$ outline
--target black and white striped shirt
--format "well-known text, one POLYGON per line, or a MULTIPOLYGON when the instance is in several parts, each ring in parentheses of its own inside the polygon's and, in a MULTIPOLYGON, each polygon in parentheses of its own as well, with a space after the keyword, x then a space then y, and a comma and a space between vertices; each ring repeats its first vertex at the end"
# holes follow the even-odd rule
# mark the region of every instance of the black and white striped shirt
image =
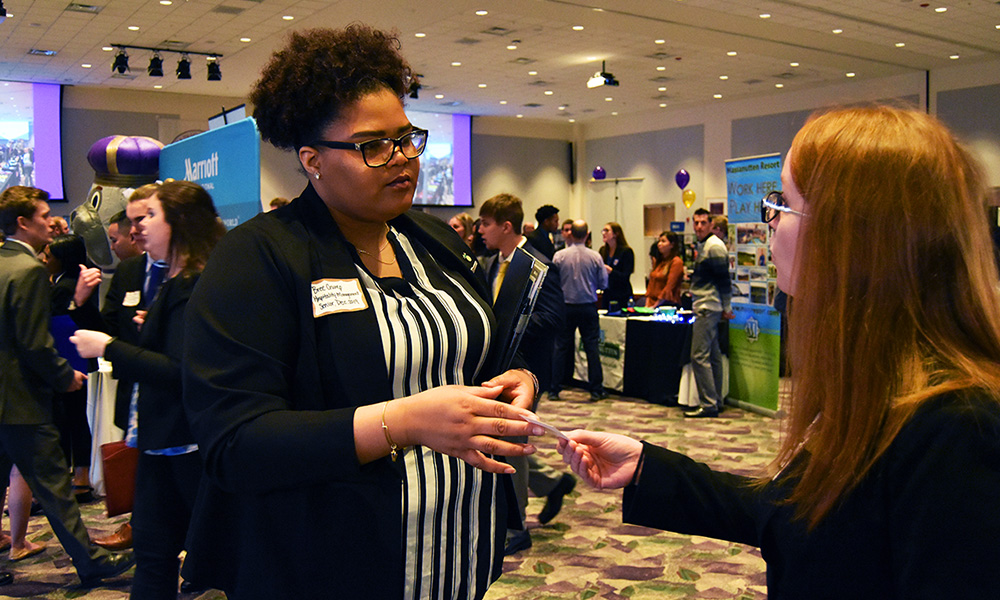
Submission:
MULTIPOLYGON (((376 278, 360 265, 358 271, 371 299, 381 335, 387 372, 392 381, 394 398, 401 398, 447 384, 471 384, 485 360, 491 335, 489 309, 484 300, 469 288, 467 281, 444 272, 422 246, 394 229, 389 233, 403 278, 376 278)), ((496 534, 496 497, 499 481, 495 475, 478 470, 460 460, 419 446, 408 448, 403 455, 405 475, 402 487, 403 535, 405 558, 404 599, 481 599, 489 585, 493 562, 503 558, 496 534)))

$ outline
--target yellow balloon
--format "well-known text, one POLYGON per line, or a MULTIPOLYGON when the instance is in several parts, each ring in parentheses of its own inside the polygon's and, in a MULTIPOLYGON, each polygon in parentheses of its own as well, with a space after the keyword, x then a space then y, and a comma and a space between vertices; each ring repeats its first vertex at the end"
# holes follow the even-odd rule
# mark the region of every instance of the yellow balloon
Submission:
POLYGON ((695 192, 691 189, 684 189, 682 196, 683 202, 686 207, 689 208, 695 203, 696 197, 695 192))

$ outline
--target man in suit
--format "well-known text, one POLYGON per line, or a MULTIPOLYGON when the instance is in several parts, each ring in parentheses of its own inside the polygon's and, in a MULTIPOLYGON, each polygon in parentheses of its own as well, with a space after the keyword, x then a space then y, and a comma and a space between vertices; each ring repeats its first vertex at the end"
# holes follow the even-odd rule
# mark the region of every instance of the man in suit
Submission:
POLYGON ((551 260, 555 252, 565 246, 565 242, 561 238, 559 234, 559 210, 551 205, 544 205, 536 210, 535 217, 538 223, 537 229, 530 235, 529 240, 534 247, 551 260))
POLYGON ((58 433, 52 422, 53 391, 75 391, 83 386, 87 376, 72 368, 56 351, 49 331, 50 289, 47 272, 36 256, 52 239, 48 193, 35 188, 15 186, 0 193, 0 227, 7 238, 0 250, 0 362, 0 472, 9 472, 12 463, 16 465, 42 507, 54 532, 70 557, 84 586, 99 585, 103 579, 122 574, 135 563, 131 554, 113 556, 100 547, 92 545, 71 490, 71 479, 65 457, 59 445, 58 433))
MULTIPOLYGON (((158 190, 157 184, 146 184, 136 189, 131 195, 125 211, 114 216, 108 230, 112 249, 121 260, 112 279, 105 297, 101 313, 104 323, 103 331, 133 345, 138 345, 139 331, 133 319, 138 311, 147 307, 155 293, 150 277, 153 261, 145 252, 145 240, 137 227, 146 214, 147 200, 158 190), (129 253, 130 247, 135 249, 134 256, 124 256, 118 252, 129 253), (124 238, 131 240, 131 245, 126 245, 124 238)), ((128 427, 130 407, 134 382, 118 378, 114 416, 114 425, 125 432, 128 427)), ((95 539, 94 543, 111 550, 120 550, 132 547, 132 529, 129 521, 107 536, 95 539)))
MULTIPOLYGON (((486 201, 481 207, 479 231, 488 249, 498 251, 486 259, 485 269, 495 300, 503 279, 501 275, 516 248, 520 247, 549 268, 518 350, 519 355, 538 379, 538 391, 547 390, 551 386, 554 343, 552 332, 561 330, 564 322, 564 303, 557 270, 552 261, 538 250, 520 233, 523 219, 523 207, 520 199, 510 194, 499 194, 486 201)), ((575 478, 568 474, 560 474, 554 469, 532 457, 521 456, 508 459, 517 470, 513 477, 522 520, 525 519, 528 490, 547 499, 538 519, 544 524, 551 520, 561 508, 563 499, 575 486, 575 478)), ((510 555, 532 546, 530 535, 526 529, 510 530, 505 552, 510 555)), ((538 402, 536 397, 534 411, 538 402)))

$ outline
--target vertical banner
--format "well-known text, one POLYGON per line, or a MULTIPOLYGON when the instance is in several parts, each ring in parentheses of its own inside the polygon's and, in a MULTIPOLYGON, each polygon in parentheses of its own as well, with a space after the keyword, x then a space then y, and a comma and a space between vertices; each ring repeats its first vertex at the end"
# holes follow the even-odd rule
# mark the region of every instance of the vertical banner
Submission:
POLYGON ((780 153, 726 161, 727 184, 730 227, 729 262, 733 288, 733 310, 735 317, 730 323, 730 398, 772 410, 778 409, 780 339, 780 316, 772 307, 776 291, 776 272, 771 260, 769 248, 770 227, 761 222, 760 200, 772 191, 779 190, 782 162, 780 153))
POLYGON ((260 185, 260 138, 253 118, 247 118, 165 146, 160 154, 160 177, 191 181, 199 184, 211 194, 218 213, 229 230, 261 212, 260 185))

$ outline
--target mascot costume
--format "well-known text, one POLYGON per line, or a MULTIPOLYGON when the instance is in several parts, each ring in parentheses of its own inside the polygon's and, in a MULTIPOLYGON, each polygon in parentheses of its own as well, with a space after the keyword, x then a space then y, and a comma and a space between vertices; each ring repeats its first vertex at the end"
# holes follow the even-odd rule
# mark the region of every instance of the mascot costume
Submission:
POLYGON ((164 144, 150 137, 117 135, 103 138, 92 145, 86 157, 96 174, 86 201, 71 214, 72 230, 84 239, 89 259, 106 272, 113 271, 117 265, 118 259, 111 250, 107 235, 107 230, 111 217, 124 209, 132 192, 139 186, 157 181, 159 173, 159 156, 164 144))

